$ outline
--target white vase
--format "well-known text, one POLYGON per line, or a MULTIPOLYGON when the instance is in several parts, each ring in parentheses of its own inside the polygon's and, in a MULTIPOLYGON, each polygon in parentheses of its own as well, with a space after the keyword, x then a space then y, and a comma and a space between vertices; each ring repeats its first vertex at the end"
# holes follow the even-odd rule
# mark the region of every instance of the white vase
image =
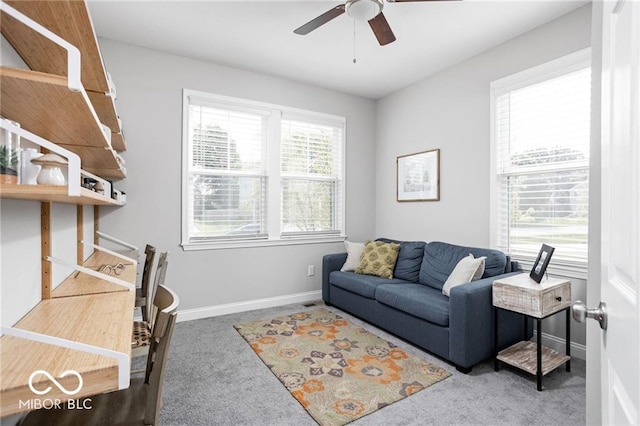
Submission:
POLYGON ((31 162, 31 160, 35 159, 42 156, 43 154, 38 152, 35 148, 27 148, 21 151, 20 160, 20 183, 26 185, 36 185, 38 175, 41 169, 41 166, 37 164, 31 162))
POLYGON ((43 165, 42 169, 38 175, 37 180, 37 184, 42 185, 47 185, 62 186, 66 185, 66 181, 64 175, 60 166, 50 165, 43 165))
POLYGON ((38 175, 37 182, 40 185, 46 185, 63 186, 67 184, 67 182, 62 169, 67 167, 67 160, 56 154, 50 153, 32 160, 32 163, 41 165, 42 169, 38 175))

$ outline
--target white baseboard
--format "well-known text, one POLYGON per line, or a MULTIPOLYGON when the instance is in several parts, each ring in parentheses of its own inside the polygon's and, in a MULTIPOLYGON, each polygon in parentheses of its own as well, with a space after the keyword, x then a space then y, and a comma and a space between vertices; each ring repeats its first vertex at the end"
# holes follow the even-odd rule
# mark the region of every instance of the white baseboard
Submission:
MULTIPOLYGON (((542 344, 561 353, 565 354, 565 339, 552 335, 542 332, 542 344)), ((572 341, 570 346, 571 352, 571 356, 582 360, 586 360, 586 346, 572 341)), ((537 337, 536 336, 536 330, 534 330, 534 335, 531 341, 535 342, 537 337)))
POLYGON ((183 310, 178 311, 177 322, 181 322, 230 314, 291 304, 312 302, 321 300, 322 296, 321 290, 313 291, 282 296, 252 300, 241 302, 211 306, 207 307, 183 310))

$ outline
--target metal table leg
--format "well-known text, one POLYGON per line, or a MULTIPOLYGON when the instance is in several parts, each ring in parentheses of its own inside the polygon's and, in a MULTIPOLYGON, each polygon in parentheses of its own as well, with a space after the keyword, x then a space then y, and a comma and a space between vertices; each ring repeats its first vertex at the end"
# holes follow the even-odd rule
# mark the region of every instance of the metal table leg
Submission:
POLYGON ((542 369, 542 339, 541 341, 542 333, 542 327, 541 329, 542 320, 537 318, 537 369, 536 373, 537 379, 537 390, 542 392, 542 376, 543 378, 542 369))
POLYGON ((566 310, 566 338, 565 342, 566 350, 566 354, 569 358, 569 359, 566 363, 566 371, 569 372, 571 371, 571 367, 570 364, 571 360, 570 347, 571 342, 570 335, 570 309, 569 306, 566 310))
POLYGON ((494 370, 499 372, 500 362, 497 357, 498 355, 498 308, 494 307, 493 310, 494 320, 493 335, 494 363, 494 370))

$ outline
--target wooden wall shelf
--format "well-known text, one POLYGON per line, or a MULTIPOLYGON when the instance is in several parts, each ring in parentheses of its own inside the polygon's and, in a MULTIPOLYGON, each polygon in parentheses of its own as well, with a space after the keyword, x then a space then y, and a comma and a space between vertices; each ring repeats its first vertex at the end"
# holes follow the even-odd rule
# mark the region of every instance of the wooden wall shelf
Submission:
MULTIPOLYGON (((84 1, 70 0, 40 1, 4 0, 7 4, 32 19, 78 48, 81 54, 81 81, 93 105, 100 122, 108 126, 113 133, 121 133, 118 117, 113 99, 105 95, 110 89, 100 51, 87 6, 84 1)), ((49 74, 67 76, 67 55, 63 48, 52 43, 44 37, 7 15, 2 13, 2 33, 31 69, 49 74)), ((125 150, 125 144, 113 148, 119 151, 125 150)))
POLYGON ((122 133, 113 133, 112 131, 111 138, 111 144, 114 150, 118 151, 119 152, 126 151, 127 147, 126 142, 122 133))
MULTIPOLYGON (((54 298, 42 300, 13 327, 105 348, 130 355, 135 293, 126 288, 96 277, 73 273, 53 291, 54 298)), ((45 370, 57 378, 64 370, 74 370, 81 374, 84 384, 79 394, 72 396, 78 398, 118 389, 118 364, 116 359, 7 335, 0 337, 0 372, 2 379, 0 386, 0 417, 28 410, 28 407, 20 406, 20 402, 36 397, 28 387, 29 375, 36 370, 45 370)), ((136 283, 137 263, 129 262, 104 252, 95 251, 82 265, 93 269, 102 264, 126 263, 125 269, 119 278, 132 284, 136 283)), ((70 397, 63 394, 56 387, 46 397, 65 401, 70 397)), ((72 389, 77 385, 77 379, 73 376, 63 379, 59 379, 60 383, 70 383, 65 388, 72 389)), ((33 383, 36 388, 46 388, 49 384, 48 379, 42 375, 38 381, 47 383, 33 383)))
MULTIPOLYGON (((30 69, 0 68, 0 115, 21 125, 22 130, 3 120, 2 125, 53 151, 61 147, 78 155, 83 169, 99 178, 125 178, 126 170, 118 160, 116 152, 127 149, 113 99, 107 95, 111 90, 85 1, 69 0, 32 1, 2 0, 1 31, 30 69), (112 143, 110 147, 101 124, 110 127, 112 143), (70 90, 67 75, 72 75, 70 90), (82 84, 75 78, 79 73, 82 84)), ((0 417, 30 410, 19 402, 38 397, 29 389, 30 374, 41 369, 58 378, 66 370, 74 370, 81 374, 84 384, 74 399, 128 387, 135 291, 116 284, 108 277, 91 275, 89 271, 69 277, 52 292, 51 262, 56 260, 52 255, 50 202, 77 204, 77 262, 83 262, 84 214, 81 205, 122 205, 108 197, 81 187, 79 196, 69 196, 68 186, 21 185, 0 184, 0 198, 20 199, 41 201, 41 299, 14 327, 3 327, 4 334, 0 340, 0 417)), ((95 253, 82 264, 94 270, 101 262, 114 264, 113 256, 105 257, 103 253, 95 253)), ((120 277, 131 284, 135 283, 137 263, 129 262, 120 277)), ((69 399, 56 385, 45 397, 63 402, 69 399)), ((67 389, 75 389, 78 379, 71 375, 58 381, 67 389)), ((33 384, 36 389, 43 389, 51 384, 46 376, 39 375, 33 384)), ((72 158, 70 170, 79 179, 77 158, 68 152, 63 153, 72 158)), ((94 243, 98 237, 98 208, 94 207, 94 243)), ((38 267, 26 264, 19 267, 38 267)))
POLYGON ((10 184, 0 184, 0 198, 22 199, 26 200, 43 201, 47 201, 70 204, 95 205, 106 205, 119 206, 122 205, 111 198, 81 187, 81 195, 78 197, 68 195, 68 190, 67 186, 24 185, 10 184))
POLYGON ((114 132, 120 132, 120 127, 117 114, 116 114, 114 101, 112 97, 108 96, 104 93, 91 91, 87 90, 87 94, 98 116, 100 122, 110 128, 114 132))
MULTIPOLYGON (((78 48, 82 56, 81 69, 81 80, 85 90, 107 93, 109 88, 103 63, 87 7, 84 1, 36 1, 4 0, 7 4, 32 19, 78 48)), ((2 19, 2 33, 31 69, 51 74, 66 76, 67 66, 67 56, 64 50, 20 23, 11 17, 3 14, 2 19)))
MULTIPOLYGON (((28 410, 28 407, 20 407, 19 400, 25 401, 37 397, 28 387, 29 377, 34 371, 45 370, 55 377, 59 377, 64 370, 76 370, 82 377, 84 383, 79 393, 72 396, 65 395, 55 385, 45 398, 64 400, 80 398, 118 389, 118 363, 116 359, 104 356, 42 343, 7 335, 0 337, 0 356, 2 360, 0 371, 2 382, 0 389, 1 403, 0 416, 5 416, 28 410)), ((104 348, 131 355, 131 338, 135 297, 135 291, 116 292, 50 299, 41 301, 21 320, 13 327, 104 348)), ((78 385, 76 377, 70 376, 58 380, 66 389, 74 389, 78 385)), ((45 376, 40 375, 33 387, 43 389, 52 384, 45 376)))
MULTIPOLYGON (((120 285, 85 274, 81 273, 77 274, 73 273, 52 291, 51 295, 53 298, 105 293, 116 292, 126 292, 128 289, 120 285)), ((120 263, 124 264, 124 269, 120 275, 115 275, 115 277, 134 284, 136 283, 137 273, 137 263, 133 263, 97 250, 84 262, 82 266, 96 270, 103 264, 114 265, 120 263)))
POLYGON ((95 174, 92 170, 99 169, 113 170, 107 177, 123 178, 125 174, 116 159, 114 151, 109 146, 98 121, 94 110, 85 92, 76 92, 68 90, 66 77, 28 70, 0 67, 0 81, 2 101, 0 105, 0 112, 4 117, 17 122, 25 129, 79 155, 84 169, 95 174))

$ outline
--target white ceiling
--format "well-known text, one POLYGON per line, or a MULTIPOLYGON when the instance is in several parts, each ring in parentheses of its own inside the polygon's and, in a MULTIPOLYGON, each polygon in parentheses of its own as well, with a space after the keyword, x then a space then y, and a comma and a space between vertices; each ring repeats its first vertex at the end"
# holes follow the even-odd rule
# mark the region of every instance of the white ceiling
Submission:
POLYGON ((295 35, 293 30, 344 1, 101 1, 89 0, 89 8, 98 36, 188 57, 289 79, 375 99, 379 98, 517 36, 589 2, 585 1, 526 1, 516 0, 490 1, 476 0, 404 3, 385 3, 383 11, 398 41, 380 47, 366 22, 355 22, 355 56, 358 60, 354 65, 354 21, 346 13, 305 36, 295 35))

